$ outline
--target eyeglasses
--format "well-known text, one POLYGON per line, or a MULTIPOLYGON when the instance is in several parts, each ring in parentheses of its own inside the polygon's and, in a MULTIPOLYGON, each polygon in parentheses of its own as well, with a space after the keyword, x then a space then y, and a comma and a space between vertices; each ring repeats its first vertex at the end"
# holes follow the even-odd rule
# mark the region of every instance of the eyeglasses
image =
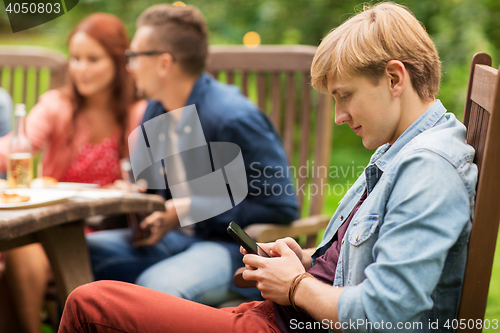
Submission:
POLYGON ((141 56, 147 56, 160 55, 165 53, 169 53, 172 57, 172 59, 174 62, 176 61, 174 56, 170 53, 165 51, 155 50, 136 52, 134 52, 130 50, 126 50, 125 53, 128 59, 128 65, 132 67, 134 66, 136 61, 136 57, 141 56))

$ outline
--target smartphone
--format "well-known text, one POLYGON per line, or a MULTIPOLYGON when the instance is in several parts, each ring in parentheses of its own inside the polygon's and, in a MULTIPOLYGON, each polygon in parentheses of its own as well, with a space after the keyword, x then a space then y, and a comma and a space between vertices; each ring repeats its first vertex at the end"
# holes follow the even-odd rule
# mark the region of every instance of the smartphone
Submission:
POLYGON ((257 254, 266 257, 270 257, 240 226, 234 222, 230 222, 230 223, 227 229, 228 233, 244 248, 246 249, 248 253, 253 254, 257 254))

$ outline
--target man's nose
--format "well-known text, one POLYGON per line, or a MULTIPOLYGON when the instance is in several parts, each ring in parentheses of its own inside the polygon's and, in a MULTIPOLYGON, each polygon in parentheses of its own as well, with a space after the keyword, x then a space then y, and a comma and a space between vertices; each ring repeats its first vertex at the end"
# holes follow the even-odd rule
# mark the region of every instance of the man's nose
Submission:
POLYGON ((350 120, 350 116, 349 113, 344 110, 336 105, 335 108, 335 123, 338 125, 344 124, 350 120))

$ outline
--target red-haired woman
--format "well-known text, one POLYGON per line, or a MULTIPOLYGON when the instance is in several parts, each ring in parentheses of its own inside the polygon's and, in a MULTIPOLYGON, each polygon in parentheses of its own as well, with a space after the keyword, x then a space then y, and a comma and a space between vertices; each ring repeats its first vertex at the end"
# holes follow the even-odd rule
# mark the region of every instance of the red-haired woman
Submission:
MULTIPOLYGON (((71 182, 94 183, 102 186, 113 182, 121 177, 119 160, 128 155, 127 138, 133 128, 139 125, 146 107, 146 101, 137 101, 133 81, 126 69, 126 60, 125 51, 129 45, 129 39, 122 22, 113 15, 99 13, 89 16, 77 25, 68 38, 69 61, 68 66, 69 80, 67 85, 59 90, 52 90, 41 96, 39 102, 33 107, 26 120, 27 133, 35 150, 44 148, 43 161, 43 175, 52 177, 60 181, 71 182)), ((40 311, 46 286, 51 277, 51 270, 45 254, 40 244, 34 244, 8 251, 5 257, 6 268, 5 277, 23 332, 40 332, 40 311)), ((0 170, 6 170, 8 148, 12 134, 0 139, 0 170)), ((0 318, 0 331, 4 331, 1 326, 8 318, 0 318)), ((7 297, 1 296, 0 303, 5 302, 7 297)), ((18 332, 21 328, 8 330, 18 332)), ((3 317, 0 304, 0 317, 3 317)))

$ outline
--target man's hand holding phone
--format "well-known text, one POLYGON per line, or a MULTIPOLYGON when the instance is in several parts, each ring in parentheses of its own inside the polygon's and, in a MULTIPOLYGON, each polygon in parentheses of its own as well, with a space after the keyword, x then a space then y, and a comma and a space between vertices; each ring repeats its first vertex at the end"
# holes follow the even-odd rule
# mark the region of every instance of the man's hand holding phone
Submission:
POLYGON ((154 212, 145 218, 138 226, 141 237, 135 237, 134 246, 151 246, 157 244, 163 237, 166 234, 178 226, 179 222, 176 210, 172 200, 166 200, 165 205, 166 211, 163 212, 159 211, 154 212))
POLYGON ((241 277, 247 281, 256 281, 256 287, 260 290, 263 297, 267 299, 283 305, 289 305, 288 289, 295 277, 305 272, 306 268, 310 267, 310 261, 295 240, 291 238, 281 239, 273 243, 262 244, 258 244, 242 229, 236 223, 231 222, 227 229, 228 233, 241 245, 240 251, 244 255, 243 260, 245 267, 241 277))
MULTIPOLYGON (((272 243, 262 244, 262 248, 271 254, 271 258, 267 258, 250 254, 245 254, 243 260, 246 268, 242 275, 244 280, 253 280, 257 282, 256 287, 260 290, 263 297, 267 299, 283 305, 289 305, 288 290, 291 283, 296 276, 302 273, 306 270, 301 260, 295 251, 289 246, 288 241, 282 239, 272 243)), ((302 251, 295 249, 301 256, 302 251)))
MULTIPOLYGON (((291 237, 287 237, 279 240, 284 242, 296 255, 303 265, 306 270, 307 270, 312 266, 311 257, 310 257, 314 249, 309 249, 303 250, 299 244, 291 237)), ((278 257, 281 255, 275 250, 276 242, 271 242, 269 243, 257 243, 265 252, 269 254, 270 257, 278 257)), ((249 253, 242 247, 240 247, 240 252, 245 255, 249 253)))

